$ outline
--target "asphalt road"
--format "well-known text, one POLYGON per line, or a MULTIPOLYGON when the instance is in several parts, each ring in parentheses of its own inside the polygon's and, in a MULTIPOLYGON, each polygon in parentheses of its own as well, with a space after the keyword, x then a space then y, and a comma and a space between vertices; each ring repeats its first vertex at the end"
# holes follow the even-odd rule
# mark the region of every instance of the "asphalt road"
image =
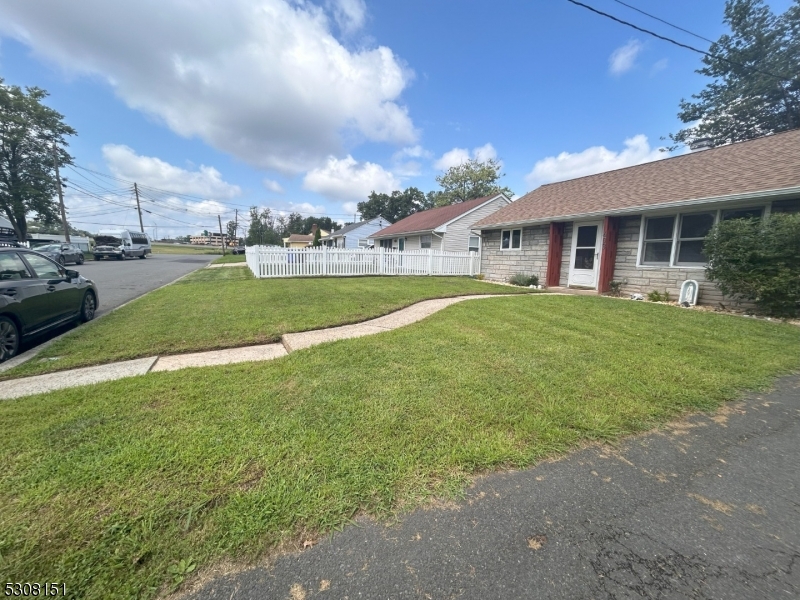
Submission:
POLYGON ((98 288, 100 299, 100 305, 96 315, 100 316, 117 307, 152 290, 171 282, 180 277, 205 266, 218 256, 212 255, 188 255, 152 254, 145 259, 131 258, 122 261, 110 260, 88 261, 78 266, 67 265, 67 268, 78 270, 82 276, 94 281, 98 288))
MULTIPOLYGON (((98 317, 131 300, 177 279, 182 276, 205 266, 218 256, 212 255, 192 255, 150 254, 146 259, 130 258, 123 261, 110 260, 96 261, 90 260, 81 265, 68 264, 66 268, 76 270, 83 276, 94 281, 98 288, 100 304, 96 313, 98 317)), ((19 353, 24 352, 75 327, 75 325, 68 325, 23 343, 19 353)))
POLYGON ((270 565, 212 579, 189 597, 194 599, 231 600, 274 598, 453 598, 474 599, 517 598, 796 598, 800 593, 800 375, 780 379, 774 391, 731 404, 715 415, 696 415, 656 433, 629 438, 615 449, 592 447, 524 471, 491 475, 480 480, 458 504, 413 512, 391 527, 364 519, 307 550, 281 556, 270 565))

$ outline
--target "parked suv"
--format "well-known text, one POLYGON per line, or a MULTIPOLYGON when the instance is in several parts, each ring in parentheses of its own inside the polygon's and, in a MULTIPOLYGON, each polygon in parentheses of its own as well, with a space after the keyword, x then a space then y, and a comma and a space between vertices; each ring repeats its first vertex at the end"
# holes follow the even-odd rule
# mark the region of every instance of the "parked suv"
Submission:
POLYGON ((67 269, 44 255, 22 248, 0 247, 0 363, 16 355, 22 341, 75 320, 85 322, 94 318, 99 298, 96 286, 92 281, 82 277, 77 271, 67 269))
POLYGON ((244 245, 236 245, 238 246, 234 246, 231 250, 232 254, 236 255, 239 254, 245 254, 246 249, 244 245))

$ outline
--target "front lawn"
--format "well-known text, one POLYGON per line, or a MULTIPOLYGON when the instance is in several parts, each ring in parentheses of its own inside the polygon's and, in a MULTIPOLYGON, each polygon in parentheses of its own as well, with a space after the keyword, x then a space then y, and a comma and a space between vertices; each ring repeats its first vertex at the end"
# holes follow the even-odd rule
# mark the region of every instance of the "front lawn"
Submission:
POLYGON ((222 255, 222 247, 178 244, 169 244, 151 243, 151 249, 153 254, 185 254, 200 255, 213 254, 222 255))
POLYGON ((358 322, 383 315, 425 299, 472 294, 516 293, 521 290, 460 277, 383 277, 256 280, 247 268, 219 268, 200 270, 177 282, 146 295, 92 323, 78 328, 43 351, 33 360, 0 375, 4 379, 155 355, 164 355, 277 342, 284 333, 310 330, 358 322))
POLYGON ((4 435, 0 437, 0 567, 4 581, 63 581, 74 598, 150 598, 177 585, 193 564, 199 572, 223 559, 243 564, 285 543, 298 544, 344 525, 359 512, 379 516, 410 509, 436 496, 456 497, 472 475, 492 469, 524 467, 592 440, 613 440, 628 433, 645 430, 688 411, 712 409, 744 390, 768 385, 772 377, 800 367, 800 327, 595 297, 528 296, 479 300, 457 304, 413 325, 383 334, 322 345, 275 361, 160 373, 0 403, 4 435))
POLYGON ((213 260, 211 264, 218 264, 241 263, 246 263, 246 256, 242 254, 235 255, 230 253, 213 260))

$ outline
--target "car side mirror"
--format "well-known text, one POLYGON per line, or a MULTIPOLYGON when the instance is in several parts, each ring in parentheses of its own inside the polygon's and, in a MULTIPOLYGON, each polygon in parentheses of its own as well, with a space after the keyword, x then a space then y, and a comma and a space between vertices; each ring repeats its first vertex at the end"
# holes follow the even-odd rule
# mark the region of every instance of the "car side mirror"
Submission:
POLYGON ((79 276, 79 272, 75 270, 65 270, 65 275, 68 281, 70 281, 73 279, 77 279, 79 276))

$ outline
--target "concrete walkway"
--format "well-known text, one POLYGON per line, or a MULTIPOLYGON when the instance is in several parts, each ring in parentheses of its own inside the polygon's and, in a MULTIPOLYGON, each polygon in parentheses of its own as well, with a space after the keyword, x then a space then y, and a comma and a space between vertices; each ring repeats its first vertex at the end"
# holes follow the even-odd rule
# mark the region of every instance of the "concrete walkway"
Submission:
POLYGON ((425 300, 390 314, 357 324, 305 332, 285 334, 280 343, 161 357, 156 356, 134 360, 64 371, 0 382, 0 399, 11 399, 41 393, 119 379, 161 371, 172 371, 190 367, 203 367, 237 363, 270 360, 284 356, 291 352, 327 342, 381 333, 417 322, 453 304, 467 300, 500 297, 515 297, 507 294, 473 295, 439 299, 425 300))

